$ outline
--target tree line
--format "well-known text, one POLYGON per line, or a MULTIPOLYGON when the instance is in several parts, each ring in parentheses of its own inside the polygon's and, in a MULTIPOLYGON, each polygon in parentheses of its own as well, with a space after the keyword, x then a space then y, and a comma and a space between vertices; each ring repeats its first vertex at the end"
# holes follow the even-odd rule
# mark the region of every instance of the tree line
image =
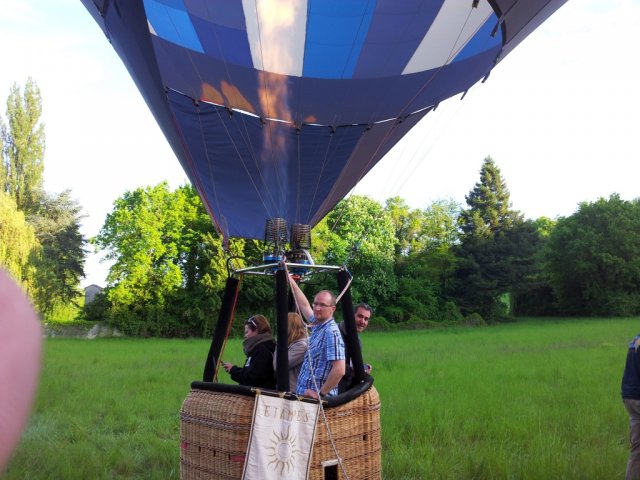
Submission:
MULTIPOLYGON (((520 315, 552 316, 631 315, 640 314, 640 200, 626 201, 614 194, 607 199, 581 203, 573 215, 552 220, 544 217, 530 221, 511 207, 509 191, 497 165, 489 156, 483 161, 479 180, 466 197, 466 206, 450 200, 437 200, 424 209, 411 209, 401 197, 389 198, 384 205, 366 196, 352 196, 341 201, 312 231, 312 256, 318 264, 345 265, 353 275, 352 294, 355 300, 369 303, 375 309, 373 328, 413 328, 444 324, 502 322, 520 315)), ((232 239, 227 254, 195 190, 188 184, 171 191, 166 183, 130 191, 116 201, 94 243, 113 263, 104 295, 88 309, 88 318, 101 319, 132 335, 208 336, 218 311, 228 268, 224 260, 231 254, 238 266, 262 264, 261 241, 232 239)), ((237 316, 273 312, 274 286, 272 277, 246 276, 238 302, 237 316)), ((308 285, 309 293, 322 288, 337 289, 332 275, 311 275, 308 285)))
MULTIPOLYGON (((383 204, 365 196, 351 196, 341 201, 312 231, 312 255, 317 264, 346 265, 354 277, 352 293, 355 300, 369 303, 374 309, 372 328, 413 328, 442 324, 502 322, 520 315, 555 316, 640 315, 640 200, 625 201, 615 194, 606 199, 580 203, 575 213, 567 217, 528 219, 511 207, 509 190, 496 163, 489 156, 482 162, 479 178, 461 205, 450 199, 437 200, 424 208, 410 208, 401 197, 390 198, 383 204)), ((81 318, 106 322, 128 334, 147 336, 209 336, 220 306, 223 288, 229 272, 228 257, 233 257, 234 266, 262 264, 262 241, 233 239, 224 247, 195 190, 188 184, 171 191, 167 183, 130 190, 116 200, 100 231, 90 242, 112 262, 104 292, 81 311, 81 318)), ((14 84, 7 101, 6 124, 0 116, 2 160, 0 164, 0 263, 20 282, 45 320, 52 317, 55 310, 81 300, 80 280, 83 276, 86 241, 80 233, 81 207, 71 199, 69 190, 58 195, 45 192, 42 185, 45 146, 44 125, 40 122, 41 98, 37 85, 29 79, 23 92, 14 84)), ((238 316, 273 312, 274 285, 272 277, 245 276, 236 310, 238 316)), ((321 288, 337 289, 333 276, 316 274, 305 284, 311 293, 321 288)))
POLYGON ((54 194, 46 192, 43 187, 45 144, 44 125, 41 121, 42 101, 39 88, 32 79, 28 79, 23 90, 15 83, 10 90, 6 105, 6 120, 0 115, 0 263, 17 281, 29 295, 42 318, 51 317, 56 309, 64 309, 71 305, 77 305, 81 294, 79 284, 84 275, 85 249, 86 241, 80 233, 81 208, 71 197, 71 191, 54 194))

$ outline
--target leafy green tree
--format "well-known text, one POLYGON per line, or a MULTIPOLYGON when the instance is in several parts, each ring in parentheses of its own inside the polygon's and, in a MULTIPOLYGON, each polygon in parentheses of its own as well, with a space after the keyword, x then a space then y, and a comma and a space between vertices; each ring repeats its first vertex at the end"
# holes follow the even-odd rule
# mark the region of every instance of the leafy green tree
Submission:
POLYGON ((424 210, 424 250, 420 255, 434 284, 438 286, 438 296, 444 299, 456 267, 457 261, 453 248, 459 243, 459 236, 457 224, 461 209, 460 205, 452 199, 441 199, 434 202, 424 210))
MULTIPOLYGON (((168 334, 172 336, 194 335, 199 336, 209 336, 218 317, 214 315, 219 311, 221 304, 221 295, 228 277, 227 262, 229 254, 239 256, 243 254, 246 241, 242 239, 231 239, 227 249, 223 246, 221 237, 217 234, 201 200, 192 186, 188 185, 177 189, 173 194, 184 198, 182 218, 184 222, 181 235, 177 240, 178 262, 183 276, 183 285, 173 296, 174 298, 167 307, 168 318, 172 318, 174 323, 170 328, 168 334)), ((237 259, 234 263, 236 269, 245 265, 244 259, 237 259)))
POLYGON ((402 198, 397 196, 387 199, 385 206, 385 210, 391 218, 394 226, 395 234, 395 257, 407 256, 415 252, 422 250, 422 234, 424 222, 422 211, 416 209, 412 210, 402 198))
MULTIPOLYGON (((148 336, 171 336, 204 335, 210 331, 214 313, 220 307, 220 294, 227 272, 221 239, 217 235, 195 190, 188 185, 171 192, 166 182, 152 187, 140 188, 132 192, 127 192, 114 202, 114 209, 107 217, 99 234, 93 241, 98 248, 106 251, 106 258, 114 261, 108 276, 108 286, 105 293, 109 308, 108 322, 127 333, 148 336)), ((245 241, 231 241, 231 254, 241 256, 245 241)))
POLYGON ((315 261, 336 265, 347 265, 354 276, 352 287, 352 295, 355 300, 369 302, 374 308, 386 304, 395 294, 396 284, 393 272, 393 260, 395 240, 393 222, 380 203, 365 196, 354 195, 340 202, 314 230, 314 242, 317 237, 324 250, 315 261))
POLYGON ((512 293, 512 312, 516 315, 545 316, 558 314, 556 298, 552 286, 546 258, 549 238, 557 222, 544 216, 529 222, 529 228, 535 229, 535 232, 521 232, 530 239, 519 250, 520 254, 526 249, 530 249, 531 256, 527 258, 531 263, 522 283, 514 287, 512 293))
POLYGON ((629 201, 622 200, 619 195, 615 194, 606 199, 601 198, 593 203, 582 202, 574 215, 558 219, 556 227, 551 233, 547 253, 547 265, 562 314, 575 315, 640 315, 640 243, 637 236, 640 231, 640 199, 629 201))
POLYGON ((86 240, 80 232, 80 225, 83 217, 80 205, 71 198, 71 192, 67 190, 58 195, 43 194, 38 208, 29 218, 30 223, 34 226, 37 237, 42 247, 42 253, 36 264, 36 293, 34 298, 37 308, 45 319, 56 306, 71 304, 78 306, 78 300, 82 295, 79 285, 81 280, 84 276, 84 268, 86 252, 86 240))
POLYGON ((0 123, 1 135, 3 141, 2 156, 3 167, 0 171, 0 178, 3 182, 1 188, 14 198, 19 210, 24 211, 27 215, 33 212, 38 208, 43 189, 43 180, 45 139, 44 126, 40 120, 42 112, 42 101, 39 88, 30 77, 26 83, 23 95, 17 84, 12 85, 7 101, 7 125, 0 123))
POLYGON ((435 201, 423 211, 423 234, 426 249, 433 251, 443 248, 450 248, 458 242, 458 221, 461 211, 461 207, 454 199, 441 199, 435 201))
POLYGON ((499 169, 491 157, 486 157, 480 171, 480 180, 466 198, 468 208, 461 212, 459 220, 461 243, 455 248, 458 259, 458 264, 452 291, 464 314, 478 313, 486 319, 500 320, 509 314, 510 294, 522 287, 533 263, 532 257, 535 247, 525 248, 525 242, 538 232, 533 226, 525 222, 521 214, 511 209, 509 192, 499 169))
POLYGON ((0 192, 0 267, 5 269, 28 291, 32 294, 34 273, 33 260, 40 255, 40 245, 36 237, 34 228, 26 220, 23 212, 18 210, 14 200, 7 193, 0 192))
POLYGON ((177 262, 178 252, 176 241, 182 231, 183 223, 179 213, 182 209, 184 200, 174 198, 165 182, 153 187, 141 188, 126 193, 115 201, 113 211, 107 215, 105 222, 95 240, 99 248, 106 249, 106 258, 114 261, 107 278, 109 290, 107 295, 111 305, 111 323, 127 333, 147 335, 159 335, 163 333, 163 315, 169 295, 174 293, 181 287, 183 280, 180 268, 177 262))
POLYGON ((454 269, 455 259, 451 249, 457 238, 457 219, 459 207, 453 200, 437 200, 424 210, 411 210, 402 199, 396 197, 387 201, 386 208, 394 220, 396 242, 395 272, 398 284, 396 295, 389 305, 384 306, 384 311, 391 322, 417 322, 451 320, 450 316, 444 313, 450 307, 445 307, 444 289, 454 269))

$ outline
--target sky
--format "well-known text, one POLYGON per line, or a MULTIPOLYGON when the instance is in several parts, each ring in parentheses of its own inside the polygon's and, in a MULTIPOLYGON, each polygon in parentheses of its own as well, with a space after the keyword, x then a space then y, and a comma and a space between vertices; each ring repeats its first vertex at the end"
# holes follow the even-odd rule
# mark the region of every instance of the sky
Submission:
MULTIPOLYGON (((382 201, 398 194, 413 208, 424 208, 437 199, 450 198, 461 203, 478 180, 483 159, 490 155, 499 167, 511 194, 512 207, 528 218, 570 216, 582 201, 590 202, 617 192, 626 201, 640 197, 640 56, 636 51, 640 43, 640 0, 570 0, 494 68, 488 80, 471 88, 464 99, 452 97, 424 118, 352 191, 382 201)), ((0 116, 6 118, 6 98, 13 83, 23 87, 29 76, 40 86, 46 137, 45 188, 50 193, 71 189, 72 196, 83 208, 82 233, 88 238, 97 235, 115 200, 125 192, 167 180, 172 188, 187 182, 187 178, 121 61, 79 0, 3 0, 0 21, 0 43, 3 47, 0 69, 0 116)), ((84 286, 95 283, 104 286, 109 263, 99 261, 101 256, 92 252, 86 260, 84 286)))

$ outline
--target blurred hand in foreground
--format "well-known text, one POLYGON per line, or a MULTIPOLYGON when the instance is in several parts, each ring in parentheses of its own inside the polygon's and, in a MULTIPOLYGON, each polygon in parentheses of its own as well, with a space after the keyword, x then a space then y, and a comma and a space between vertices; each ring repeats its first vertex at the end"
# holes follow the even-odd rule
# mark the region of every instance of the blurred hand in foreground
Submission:
POLYGON ((42 335, 40 323, 31 305, 22 291, 4 270, 0 269, 0 475, 7 464, 24 428, 32 406, 40 372, 42 335))

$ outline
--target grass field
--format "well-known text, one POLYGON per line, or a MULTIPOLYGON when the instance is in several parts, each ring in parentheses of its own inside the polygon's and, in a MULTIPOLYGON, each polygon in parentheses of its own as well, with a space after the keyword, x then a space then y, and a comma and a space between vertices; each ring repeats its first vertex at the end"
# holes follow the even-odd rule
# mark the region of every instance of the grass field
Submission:
MULTIPOLYGON (((604 479, 623 478, 628 450, 628 420, 620 399, 619 386, 628 341, 640 330, 640 318, 630 319, 531 320, 483 328, 460 328, 383 333, 366 332, 362 337, 365 361, 373 365, 373 376, 382 401, 383 479, 604 479)), ((179 478, 179 410, 193 380, 200 379, 209 342, 204 340, 161 340, 115 339, 92 340, 50 339, 45 342, 44 366, 36 406, 27 429, 3 479, 100 479, 123 478, 158 479, 179 478)), ((244 361, 239 340, 231 340, 224 358, 237 363, 244 361)))

